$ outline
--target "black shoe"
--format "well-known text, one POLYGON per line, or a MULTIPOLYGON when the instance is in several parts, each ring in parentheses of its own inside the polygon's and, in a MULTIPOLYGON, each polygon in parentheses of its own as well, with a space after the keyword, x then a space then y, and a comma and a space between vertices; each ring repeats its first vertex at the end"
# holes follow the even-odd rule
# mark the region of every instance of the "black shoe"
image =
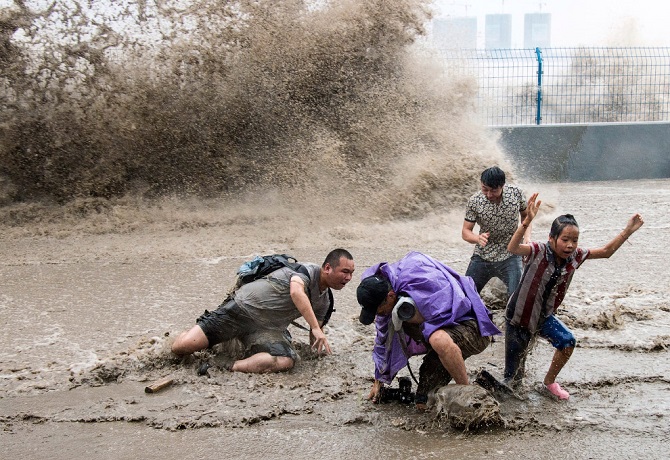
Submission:
POLYGON ((207 362, 203 362, 199 367, 197 371, 197 374, 200 376, 209 376, 208 370, 210 366, 211 365, 207 362))
POLYGON ((481 370, 475 379, 475 383, 482 387, 490 392, 500 392, 512 394, 514 393, 512 389, 509 386, 495 378, 491 373, 486 370, 481 370))

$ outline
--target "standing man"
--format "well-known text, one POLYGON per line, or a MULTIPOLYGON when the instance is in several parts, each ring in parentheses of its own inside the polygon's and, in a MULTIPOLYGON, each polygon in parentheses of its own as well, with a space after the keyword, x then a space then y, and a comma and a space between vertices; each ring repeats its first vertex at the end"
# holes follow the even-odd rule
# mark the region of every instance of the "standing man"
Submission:
MULTIPOLYGON (((497 277, 506 285, 508 297, 512 294, 520 281, 522 270, 522 258, 509 252, 507 246, 519 224, 526 216, 527 203, 523 192, 518 187, 505 184, 505 173, 496 165, 483 171, 481 175, 481 190, 468 199, 462 231, 462 239, 476 246, 465 275, 472 277, 479 293, 492 277, 497 277), (479 225, 479 234, 474 233, 475 224, 479 225)), ((524 243, 530 240, 531 228, 529 225, 523 236, 524 243)))
POLYGON ((281 268, 264 277, 241 286, 222 304, 212 312, 207 311, 197 319, 195 326, 179 335, 172 346, 172 352, 180 356, 186 355, 238 337, 246 348, 246 358, 229 363, 227 368, 232 371, 255 373, 287 371, 293 367, 297 356, 291 344, 291 338, 287 328, 292 321, 302 316, 310 327, 310 343, 317 353, 331 353, 330 346, 321 328, 330 306, 329 289, 341 290, 351 279, 354 271, 353 256, 346 249, 335 249, 328 254, 321 266, 314 264, 302 264, 307 270, 307 274, 296 271, 289 267, 281 268))
POLYGON ((361 306, 360 323, 367 325, 375 322, 377 332, 373 353, 375 368, 375 380, 368 398, 374 402, 378 401, 383 383, 389 385, 399 370, 406 366, 411 356, 425 354, 419 373, 419 380, 415 400, 417 408, 424 409, 429 391, 448 384, 453 379, 456 384, 468 385, 469 381, 464 360, 470 356, 480 353, 491 344, 491 336, 501 333, 491 320, 491 314, 481 300, 471 279, 460 275, 441 262, 419 252, 410 252, 401 260, 391 264, 383 262, 372 266, 363 273, 363 278, 357 289, 357 300, 361 306))

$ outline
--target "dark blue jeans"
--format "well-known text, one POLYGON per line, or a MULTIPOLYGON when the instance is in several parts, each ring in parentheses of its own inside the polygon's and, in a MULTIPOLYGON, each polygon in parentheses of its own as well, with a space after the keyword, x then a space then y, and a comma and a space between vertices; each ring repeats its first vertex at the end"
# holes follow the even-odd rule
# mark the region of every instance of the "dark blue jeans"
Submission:
POLYGON ((506 285, 508 295, 510 297, 520 282, 522 271, 522 260, 520 256, 514 255, 500 262, 492 262, 486 261, 477 255, 473 255, 466 272, 466 276, 471 276, 479 293, 492 278, 497 277, 506 285))

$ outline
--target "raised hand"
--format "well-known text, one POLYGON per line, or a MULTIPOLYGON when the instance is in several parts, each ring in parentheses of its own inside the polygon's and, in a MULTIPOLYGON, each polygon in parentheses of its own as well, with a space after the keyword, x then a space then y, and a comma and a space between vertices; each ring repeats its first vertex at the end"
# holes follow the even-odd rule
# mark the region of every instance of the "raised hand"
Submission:
POLYGON ((642 217, 639 213, 637 213, 631 217, 627 223, 625 231, 629 231, 629 235, 633 233, 639 229, 644 223, 644 221, 642 217))
POLYGON ((524 223, 527 224, 533 220, 537 213, 541 204, 541 200, 537 200, 539 193, 534 193, 529 197, 527 205, 527 216, 524 223))

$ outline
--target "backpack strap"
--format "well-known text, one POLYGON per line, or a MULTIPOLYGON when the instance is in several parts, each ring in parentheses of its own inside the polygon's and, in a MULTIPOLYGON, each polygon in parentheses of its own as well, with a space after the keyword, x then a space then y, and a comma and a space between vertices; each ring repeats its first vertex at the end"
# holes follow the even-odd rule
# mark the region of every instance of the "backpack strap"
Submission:
POLYGON ((307 268, 304 265, 297 263, 293 264, 287 264, 287 266, 297 272, 305 275, 311 282, 311 277, 309 272, 307 268))
MULTIPOLYGON (((271 256, 258 257, 244 264, 248 266, 246 272, 241 273, 242 267, 238 272, 238 278, 236 284, 228 293, 228 298, 230 298, 236 289, 242 285, 260 279, 270 277, 274 271, 282 267, 287 267, 297 273, 305 275, 309 281, 307 287, 307 294, 311 302, 311 290, 309 286, 311 279, 310 273, 306 266, 298 262, 296 258, 287 254, 275 254, 271 256)), ((325 326, 329 321, 334 310, 334 299, 332 290, 328 287, 329 307, 323 321, 322 326, 325 326)), ((310 330, 292 320, 291 324, 303 329, 310 330)))
POLYGON ((323 326, 325 326, 329 321, 333 312, 335 311, 334 306, 334 297, 331 289, 329 288, 328 287, 329 304, 329 308, 326 314, 323 322, 323 326))

